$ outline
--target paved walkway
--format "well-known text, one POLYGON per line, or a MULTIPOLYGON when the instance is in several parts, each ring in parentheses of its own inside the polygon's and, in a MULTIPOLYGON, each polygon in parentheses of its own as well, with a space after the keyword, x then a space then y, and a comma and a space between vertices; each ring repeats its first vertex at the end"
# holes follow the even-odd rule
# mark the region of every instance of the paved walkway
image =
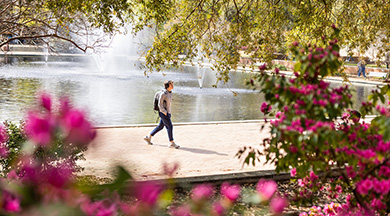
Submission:
MULTIPOLYGON (((263 170, 274 170, 273 166, 263 164, 265 158, 260 158, 263 163, 257 163, 256 167, 250 166, 243 166, 242 160, 240 160, 235 156, 239 149, 245 146, 260 148, 260 144, 264 138, 269 136, 269 130, 260 131, 263 121, 237 121, 235 122, 195 123, 183 124, 174 124, 174 135, 175 141, 182 147, 179 149, 172 149, 168 148, 168 137, 165 129, 161 131, 154 137, 152 141, 155 145, 147 145, 143 139, 157 124, 145 125, 117 127, 98 128, 96 138, 85 154, 86 160, 78 162, 85 169, 81 175, 94 175, 100 177, 113 177, 113 169, 115 165, 123 165, 137 180, 148 180, 165 178, 166 177, 163 173, 163 164, 166 163, 172 166, 177 163, 180 167, 174 177, 187 177, 204 176, 263 170)), ((384 83, 358 78, 350 78, 351 83, 366 85, 383 85, 384 83)), ((341 77, 330 77, 328 81, 342 81, 341 77)))
POLYGON ((163 174, 163 164, 167 163, 171 165, 178 163, 180 167, 174 177, 184 177, 201 176, 242 172, 260 170, 272 170, 274 166, 258 164, 256 167, 250 166, 243 166, 241 161, 235 156, 239 149, 244 146, 260 147, 259 143, 270 133, 267 131, 260 132, 262 121, 248 121, 246 122, 204 123, 200 124, 184 124, 174 125, 174 135, 175 141, 182 147, 179 149, 172 149, 168 148, 168 140, 167 133, 165 129, 156 134, 152 141, 155 145, 147 145, 143 138, 146 135, 153 129, 154 125, 149 125, 130 127, 106 128, 101 128, 97 129, 98 135, 86 153, 86 161, 79 162, 85 169, 82 174, 89 175, 94 175, 100 177, 112 177, 113 166, 120 164, 133 174, 135 178, 141 180, 158 179, 167 177, 163 174))

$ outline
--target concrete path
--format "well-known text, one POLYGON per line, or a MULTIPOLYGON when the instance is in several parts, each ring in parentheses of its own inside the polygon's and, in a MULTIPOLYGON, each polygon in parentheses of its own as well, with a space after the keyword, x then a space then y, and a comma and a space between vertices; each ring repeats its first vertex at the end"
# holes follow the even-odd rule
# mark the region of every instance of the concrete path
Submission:
POLYGON ((148 125, 129 127, 105 128, 98 128, 96 138, 85 154, 86 160, 78 163, 85 168, 82 175, 94 175, 100 177, 112 177, 113 173, 113 167, 116 165, 121 165, 131 172, 134 177, 139 180, 161 179, 166 177, 163 173, 163 164, 167 163, 171 166, 178 162, 179 168, 175 177, 185 177, 202 176, 242 172, 262 170, 273 170, 274 166, 259 164, 255 167, 251 166, 243 166, 243 163, 235 155, 241 147, 248 146, 259 148, 263 138, 268 137, 269 131, 260 132, 261 126, 265 122, 259 121, 248 121, 246 122, 235 122, 188 124, 174 124, 174 137, 176 142, 181 146, 180 149, 172 149, 168 148, 168 137, 165 129, 156 134, 152 141, 155 145, 147 145, 143 138, 153 129, 155 125, 148 125))

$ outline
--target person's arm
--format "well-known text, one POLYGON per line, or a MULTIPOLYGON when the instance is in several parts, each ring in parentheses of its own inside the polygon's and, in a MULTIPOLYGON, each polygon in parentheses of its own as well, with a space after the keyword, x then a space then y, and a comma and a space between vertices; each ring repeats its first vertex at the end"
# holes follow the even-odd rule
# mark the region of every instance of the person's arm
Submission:
POLYGON ((166 95, 164 92, 160 94, 162 95, 160 96, 158 104, 159 104, 159 108, 160 112, 161 112, 165 115, 167 115, 167 111, 164 107, 163 104, 164 106, 164 100, 166 100, 166 95))

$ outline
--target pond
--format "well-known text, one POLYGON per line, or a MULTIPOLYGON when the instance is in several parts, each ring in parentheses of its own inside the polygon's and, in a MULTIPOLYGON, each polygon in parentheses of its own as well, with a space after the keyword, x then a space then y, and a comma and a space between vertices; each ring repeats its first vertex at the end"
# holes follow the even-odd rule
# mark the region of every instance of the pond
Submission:
MULTIPOLYGON (((121 56, 111 60, 102 67, 101 63, 105 60, 90 58, 85 58, 76 60, 52 59, 47 62, 43 59, 35 58, 0 58, 0 62, 6 62, 0 65, 0 121, 9 120, 16 122, 24 118, 24 114, 35 101, 36 93, 40 91, 45 91, 52 94, 57 98, 64 95, 68 96, 75 106, 84 110, 95 126, 111 126, 136 124, 155 123, 157 116, 153 110, 153 98, 156 91, 163 88, 164 80, 172 79, 176 83, 173 91, 172 114, 172 122, 199 122, 260 119, 264 116, 260 111, 260 105, 265 99, 258 91, 254 91, 245 84, 250 74, 238 72, 230 74, 231 80, 226 84, 218 83, 218 88, 211 87, 216 81, 214 73, 211 69, 186 66, 180 69, 152 73, 145 76, 143 71, 137 67, 140 63, 125 56, 121 56), (203 85, 200 89, 199 75, 203 75, 203 85)), ((353 85, 354 93, 353 97, 354 107, 358 108, 361 101, 365 100, 374 86, 353 85)), ((342 83, 332 83, 334 87, 342 83)))

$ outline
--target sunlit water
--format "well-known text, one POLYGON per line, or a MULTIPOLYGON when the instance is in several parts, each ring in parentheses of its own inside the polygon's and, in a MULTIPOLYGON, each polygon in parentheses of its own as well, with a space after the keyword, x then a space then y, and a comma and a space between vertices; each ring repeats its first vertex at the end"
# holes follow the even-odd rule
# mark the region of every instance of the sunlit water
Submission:
MULTIPOLYGON (((28 108, 34 103, 37 91, 46 91, 57 97, 65 95, 69 97, 74 105, 84 110, 95 125, 100 126, 155 123, 157 116, 153 110, 153 98, 156 91, 163 88, 163 80, 172 79, 176 83, 173 91, 172 114, 173 122, 198 122, 261 119, 260 105, 264 101, 264 97, 258 91, 254 91, 245 84, 250 75, 243 73, 232 73, 228 84, 219 83, 217 88, 212 87, 215 82, 215 73, 208 69, 187 66, 177 70, 172 70, 145 75, 134 62, 124 57, 118 58, 105 64, 103 68, 92 59, 85 59, 72 62, 68 61, 24 61, 20 59, 13 60, 7 59, 7 64, 0 64, 0 120, 18 121, 23 118, 28 108), (204 74, 203 89, 199 87, 199 74, 204 74), (237 93, 236 97, 233 92, 237 93)), ((355 91, 353 97, 355 108, 358 108, 361 101, 365 100, 374 86, 351 86, 355 91)), ((331 84, 335 86, 342 84, 331 84)))

